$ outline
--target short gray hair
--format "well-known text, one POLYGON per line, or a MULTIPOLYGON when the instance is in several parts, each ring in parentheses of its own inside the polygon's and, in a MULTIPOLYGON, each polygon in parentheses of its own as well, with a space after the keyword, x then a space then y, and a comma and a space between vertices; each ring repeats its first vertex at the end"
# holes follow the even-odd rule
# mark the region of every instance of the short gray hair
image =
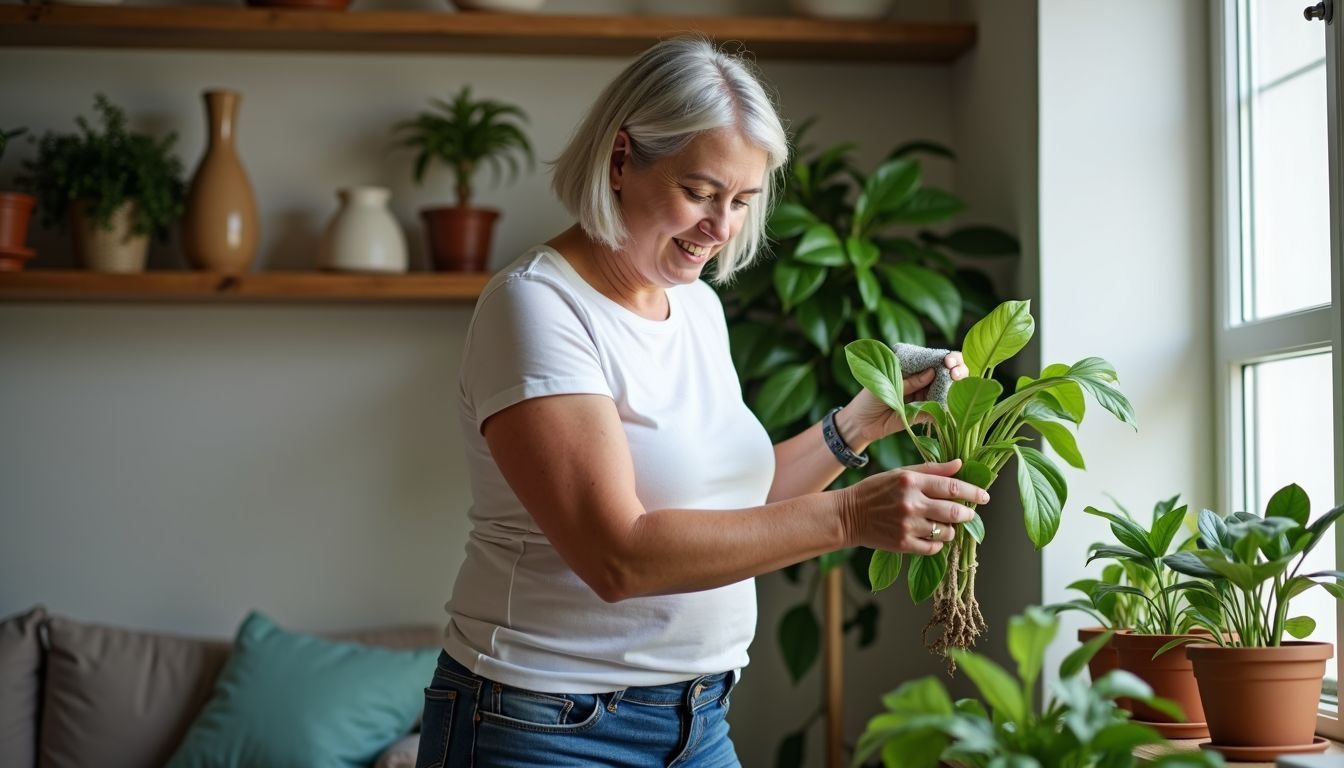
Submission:
POLYGON ((766 225, 778 182, 776 177, 788 158, 788 139, 772 101, 750 63, 740 56, 725 52, 704 38, 685 37, 661 41, 644 52, 606 87, 554 165, 553 191, 589 236, 611 248, 620 248, 629 237, 609 180, 610 157, 617 133, 624 129, 631 137, 633 160, 640 168, 683 150, 698 133, 730 126, 741 131, 748 141, 767 153, 767 171, 740 232, 718 253, 714 281, 727 282, 736 271, 748 265, 764 245, 766 225))

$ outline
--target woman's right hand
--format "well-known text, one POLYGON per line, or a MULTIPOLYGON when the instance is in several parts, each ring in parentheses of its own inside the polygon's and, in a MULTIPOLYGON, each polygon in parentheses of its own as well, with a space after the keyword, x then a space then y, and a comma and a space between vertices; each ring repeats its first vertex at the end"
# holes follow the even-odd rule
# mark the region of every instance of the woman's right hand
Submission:
POLYGON ((982 504, 989 501, 989 495, 982 489, 954 477, 961 467, 961 461, 957 459, 949 462, 923 464, 881 472, 841 491, 845 496, 842 507, 851 545, 925 555, 936 554, 956 533, 955 525, 972 519, 974 512, 959 502, 982 504), (936 523, 938 534, 930 539, 936 523))

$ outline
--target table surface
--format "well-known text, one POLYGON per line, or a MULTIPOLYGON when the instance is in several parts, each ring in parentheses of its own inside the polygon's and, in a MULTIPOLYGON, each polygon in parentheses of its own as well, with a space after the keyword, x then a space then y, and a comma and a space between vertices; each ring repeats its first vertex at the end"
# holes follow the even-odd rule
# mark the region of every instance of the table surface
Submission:
MULTIPOLYGON (((1173 740, 1169 742, 1172 748, 1181 751, 1192 751, 1200 749, 1198 745, 1206 741, 1206 739, 1190 739, 1186 740, 1173 740)), ((1156 757, 1165 751, 1164 747, 1157 745, 1143 745, 1135 749, 1135 753, 1140 759, 1156 757)), ((1274 762, 1241 762, 1228 760, 1228 764, 1240 768, 1275 768, 1274 762)), ((1344 745, 1332 741, 1324 754, 1335 754, 1344 755, 1344 745)))

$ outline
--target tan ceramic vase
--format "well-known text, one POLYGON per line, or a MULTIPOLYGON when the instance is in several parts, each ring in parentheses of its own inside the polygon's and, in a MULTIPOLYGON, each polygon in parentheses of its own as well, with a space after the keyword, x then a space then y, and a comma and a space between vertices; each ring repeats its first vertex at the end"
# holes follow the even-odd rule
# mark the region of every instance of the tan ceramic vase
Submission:
POLYGON ((1219 746, 1296 747, 1312 744, 1317 724, 1317 712, 1327 660, 1333 655, 1332 643, 1289 641, 1278 647, 1226 648, 1211 644, 1190 645, 1185 649, 1191 661, 1205 707, 1212 742, 1219 746))
POLYGON ((1156 696, 1174 701, 1186 715, 1186 722, 1176 722, 1169 716, 1138 701, 1130 701, 1134 719, 1150 725, 1164 737, 1181 739, 1206 738, 1208 734, 1204 710, 1190 660, 1186 656, 1186 646, 1177 646, 1154 659, 1153 655, 1168 642, 1184 635, 1149 635, 1126 632, 1114 636, 1112 642, 1117 652, 1119 668, 1133 673, 1149 685, 1156 696))
POLYGON ((191 181, 182 233, 183 252, 196 269, 228 273, 246 272, 256 255, 259 238, 259 223, 254 193, 236 150, 235 123, 241 97, 236 91, 210 90, 204 93, 209 129, 209 139, 205 153, 191 181))
POLYGON ((77 258, 90 271, 108 273, 139 273, 145 269, 149 239, 148 235, 132 235, 131 230, 132 218, 135 212, 135 202, 127 201, 112 213, 110 228, 102 228, 95 224, 87 214, 84 203, 76 203, 71 209, 71 222, 77 258))

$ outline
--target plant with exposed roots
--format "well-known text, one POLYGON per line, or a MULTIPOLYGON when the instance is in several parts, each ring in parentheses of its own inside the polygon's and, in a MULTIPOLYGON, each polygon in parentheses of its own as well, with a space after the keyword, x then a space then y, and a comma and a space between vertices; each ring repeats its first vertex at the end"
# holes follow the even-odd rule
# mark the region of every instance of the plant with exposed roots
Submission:
MULTIPOLYGON (((906 432, 925 461, 938 462, 962 459, 957 477, 988 490, 1006 464, 1016 457, 1016 472, 1027 534, 1038 550, 1051 541, 1057 530, 1068 490, 1063 475, 1051 458, 1024 443, 1030 437, 1020 433, 1027 427, 1040 434, 1063 460, 1082 470, 1084 463, 1069 425, 1080 425, 1085 413, 1084 391, 1122 422, 1136 426, 1131 404, 1118 389, 1115 368, 1099 357, 1087 357, 1072 365, 1054 364, 1044 368, 1039 378, 1019 377, 1013 394, 1004 397, 1004 387, 993 376, 996 367, 1020 351, 1035 331, 1027 301, 1005 301, 969 330, 962 350, 969 376, 952 384, 945 402, 903 402, 901 368, 894 352, 880 341, 865 339, 850 343, 845 350, 851 372, 860 383, 914 426, 906 432)), ((953 539, 935 556, 911 555, 907 578, 910 595, 916 603, 933 597, 933 613, 923 632, 925 646, 935 653, 970 648, 988 628, 974 593, 978 566, 977 547, 984 540, 984 523, 978 515, 958 526, 953 539)), ((871 561, 869 577, 874 592, 889 587, 899 576, 904 562, 901 553, 877 551, 871 561)))

